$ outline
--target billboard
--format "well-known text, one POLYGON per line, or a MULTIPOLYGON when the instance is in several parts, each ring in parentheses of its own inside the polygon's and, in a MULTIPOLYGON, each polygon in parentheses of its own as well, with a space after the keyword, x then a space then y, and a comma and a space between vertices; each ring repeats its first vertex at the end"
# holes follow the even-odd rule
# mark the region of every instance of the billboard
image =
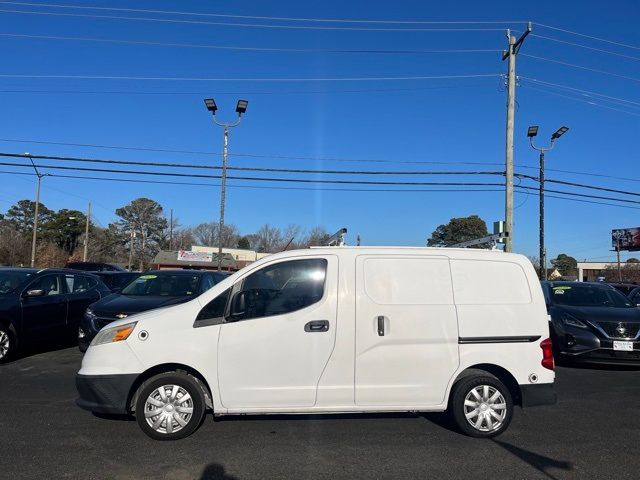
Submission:
POLYGON ((632 228, 616 229, 612 230, 612 245, 614 250, 627 251, 640 251, 640 227, 632 228))
POLYGON ((198 262, 213 262, 213 257, 212 253, 202 252, 187 251, 183 250, 179 250, 177 256, 177 261, 198 262))

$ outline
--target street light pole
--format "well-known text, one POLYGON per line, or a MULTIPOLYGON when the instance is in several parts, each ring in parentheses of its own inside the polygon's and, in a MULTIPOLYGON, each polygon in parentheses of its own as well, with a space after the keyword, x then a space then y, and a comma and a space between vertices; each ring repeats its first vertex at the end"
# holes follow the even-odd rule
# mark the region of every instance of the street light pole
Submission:
POLYGON ((562 127, 555 132, 551 137, 551 142, 549 147, 537 147, 534 143, 534 139, 537 135, 539 126, 529 126, 527 134, 532 148, 540 152, 539 162, 539 242, 540 280, 547 280, 545 239, 545 201, 544 197, 545 179, 545 152, 552 150, 556 140, 565 133, 569 129, 566 127, 562 127))
POLYGON ((223 159, 221 181, 221 189, 220 212, 218 238, 218 253, 217 270, 221 272, 222 266, 222 257, 223 239, 224 219, 226 196, 226 183, 228 159, 228 147, 229 129, 240 124, 242 116, 246 111, 249 102, 245 100, 238 100, 236 108, 236 112, 238 115, 237 121, 230 123, 222 123, 218 121, 216 117, 217 105, 213 99, 205 99, 204 102, 207 108, 212 114, 214 123, 223 128, 224 133, 223 150, 223 159))

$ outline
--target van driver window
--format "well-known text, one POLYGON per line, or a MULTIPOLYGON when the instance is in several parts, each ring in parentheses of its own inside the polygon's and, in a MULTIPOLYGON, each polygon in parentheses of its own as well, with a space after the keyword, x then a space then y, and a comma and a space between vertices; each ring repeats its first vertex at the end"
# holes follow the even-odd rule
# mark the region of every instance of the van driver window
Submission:
POLYGON ((246 308, 243 320, 284 314, 305 308, 321 300, 323 296, 327 264, 326 259, 305 259, 284 262, 266 267, 248 276, 243 283, 242 290, 245 294, 245 302, 246 308))

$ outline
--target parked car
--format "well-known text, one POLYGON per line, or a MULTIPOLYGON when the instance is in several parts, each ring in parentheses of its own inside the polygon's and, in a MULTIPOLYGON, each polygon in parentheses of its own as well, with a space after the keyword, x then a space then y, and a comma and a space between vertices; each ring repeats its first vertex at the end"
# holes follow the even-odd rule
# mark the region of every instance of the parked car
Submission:
POLYGON ((640 364, 640 309, 615 288, 607 284, 586 282, 543 282, 544 289, 552 326, 552 336, 556 354, 568 360, 592 363, 628 364, 633 363, 640 364))
POLYGON ((49 342, 66 338, 74 338, 80 322, 88 305, 111 293, 96 275, 68 270, 17 268, 0 268, 0 362, 8 360, 22 347, 31 344, 49 342))
POLYGON ((639 307, 640 307, 640 287, 638 287, 632 291, 628 296, 632 303, 633 304, 639 307))
POLYGON ((160 270, 134 274, 135 278, 130 280, 123 289, 104 298, 88 307, 77 331, 79 348, 84 352, 101 328, 110 323, 137 313, 157 308, 183 303, 190 300, 203 293, 228 276, 226 273, 194 270, 160 270))
POLYGON ((628 295, 639 286, 638 284, 630 283, 610 283, 608 284, 615 288, 626 296, 630 296, 628 295))
POLYGON ((129 283, 140 275, 140 272, 127 272, 104 271, 100 272, 94 272, 112 292, 117 293, 129 283))
POLYGON ((119 414, 135 413, 139 426, 151 438, 165 440, 186 437, 200 425, 206 408, 216 415, 280 413, 316 413, 392 411, 450 411, 458 427, 469 436, 490 437, 502 433, 511 421, 515 403, 524 407, 555 403, 553 359, 544 297, 531 262, 525 256, 472 249, 331 247, 276 253, 251 264, 189 302, 119 320, 101 330, 91 343, 76 379, 80 407, 96 412, 119 414))
POLYGON ((77 270, 93 272, 97 272, 114 271, 123 272, 127 271, 122 267, 118 265, 114 264, 103 263, 97 262, 87 262, 76 261, 72 262, 66 262, 65 268, 73 269, 77 270))

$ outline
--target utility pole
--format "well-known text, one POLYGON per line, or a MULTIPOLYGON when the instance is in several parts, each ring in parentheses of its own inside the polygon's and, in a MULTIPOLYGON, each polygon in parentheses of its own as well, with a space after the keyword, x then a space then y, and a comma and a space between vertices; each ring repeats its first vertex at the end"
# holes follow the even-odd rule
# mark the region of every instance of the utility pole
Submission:
POLYGON ((620 255, 620 240, 623 234, 621 231, 617 231, 613 230, 613 236, 616 242, 616 246, 615 248, 617 255, 617 261, 618 281, 622 283, 622 273, 620 255))
POLYGON ((89 202, 87 211, 85 229, 84 249, 83 256, 83 261, 86 262, 88 257, 88 252, 89 232, 89 228, 91 213, 91 202, 89 202))
POLYGON ((134 240, 136 237, 136 233, 132 226, 130 233, 130 245, 129 260, 128 265, 130 273, 132 270, 133 272, 132 266, 133 250, 134 244, 134 240))
POLYGON ((527 134, 532 148, 540 152, 539 162, 539 242, 540 280, 547 280, 546 258, 545 237, 545 200, 544 196, 545 190, 545 152, 552 150, 555 144, 555 141, 568 131, 568 127, 560 127, 551 137, 551 142, 549 147, 539 147, 534 144, 534 139, 537 135, 539 126, 529 126, 527 134))
POLYGON ((33 160, 33 159, 29 153, 24 153, 30 160, 35 172, 37 177, 36 196, 33 229, 32 240, 32 244, 30 266, 33 268, 35 265, 37 235, 39 209, 40 197, 41 179, 44 175, 39 172, 33 160))
POLYGON ((170 235, 169 246, 169 250, 172 250, 173 246, 173 209, 171 209, 170 212, 170 235))
POLYGON ((248 101, 244 100, 238 100, 236 110, 238 117, 236 121, 232 123, 221 123, 216 118, 216 112, 218 108, 214 100, 209 98, 204 100, 207 110, 211 112, 213 117, 214 123, 219 126, 223 127, 224 131, 223 156, 223 160, 221 180, 221 192, 220 211, 218 237, 218 251, 217 270, 221 272, 222 266, 223 232, 224 226, 224 218, 226 195, 226 185, 228 154, 228 146, 229 128, 234 127, 240 124, 242 116, 246 112, 248 105, 248 101))
POLYGON ((520 49, 525 38, 532 31, 532 25, 529 21, 526 31, 517 39, 508 29, 506 33, 508 40, 508 51, 503 52, 502 61, 508 59, 507 78, 507 87, 508 91, 507 98, 506 144, 505 199, 505 228, 508 235, 505 237, 505 252, 513 252, 513 232, 514 228, 513 213, 514 201, 513 197, 514 193, 514 162, 513 151, 515 104, 516 74, 516 56, 520 49))

